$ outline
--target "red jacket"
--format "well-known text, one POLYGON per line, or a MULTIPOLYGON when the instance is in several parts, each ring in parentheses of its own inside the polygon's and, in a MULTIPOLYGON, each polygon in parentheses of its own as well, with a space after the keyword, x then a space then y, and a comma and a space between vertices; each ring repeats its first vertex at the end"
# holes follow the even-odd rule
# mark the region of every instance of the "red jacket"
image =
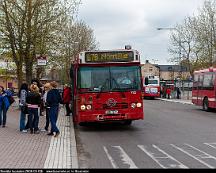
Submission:
POLYGON ((70 103, 71 99, 72 99, 71 96, 71 88, 70 87, 66 87, 63 91, 63 103, 70 103))
POLYGON ((171 89, 169 88, 167 88, 166 92, 167 94, 171 94, 171 89))

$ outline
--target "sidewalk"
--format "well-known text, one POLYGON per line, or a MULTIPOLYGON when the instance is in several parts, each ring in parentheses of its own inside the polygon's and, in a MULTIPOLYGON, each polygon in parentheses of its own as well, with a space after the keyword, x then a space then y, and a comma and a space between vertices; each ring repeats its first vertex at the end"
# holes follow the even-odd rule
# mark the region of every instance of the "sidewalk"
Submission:
MULTIPOLYGON (((63 108, 60 109, 58 121, 57 125, 60 130, 60 135, 56 138, 47 135, 46 136, 47 132, 40 132, 40 134, 21 133, 19 130, 19 115, 20 113, 16 102, 10 108, 7 115, 7 122, 5 128, 0 127, 0 144, 1 148, 0 153, 0 168, 35 168, 39 169, 48 168, 69 168, 78 168, 78 162, 76 146, 75 136, 73 124, 72 117, 65 116, 65 109, 63 108)), ((45 123, 46 116, 40 116, 39 128, 43 130, 45 123)))
POLYGON ((181 99, 171 99, 161 98, 157 98, 160 100, 170 102, 179 103, 184 104, 188 104, 193 105, 192 101, 191 100, 181 99))

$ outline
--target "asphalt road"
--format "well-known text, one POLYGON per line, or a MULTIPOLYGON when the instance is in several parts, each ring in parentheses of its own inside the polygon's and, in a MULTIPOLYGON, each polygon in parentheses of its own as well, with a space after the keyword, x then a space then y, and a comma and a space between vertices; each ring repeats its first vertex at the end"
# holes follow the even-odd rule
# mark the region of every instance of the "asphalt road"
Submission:
POLYGON ((134 121, 131 126, 115 125, 101 125, 85 127, 77 126, 75 128, 80 168, 216 168, 216 112, 203 112, 200 108, 193 105, 189 105, 178 103, 174 103, 157 100, 144 100, 145 120, 134 121))

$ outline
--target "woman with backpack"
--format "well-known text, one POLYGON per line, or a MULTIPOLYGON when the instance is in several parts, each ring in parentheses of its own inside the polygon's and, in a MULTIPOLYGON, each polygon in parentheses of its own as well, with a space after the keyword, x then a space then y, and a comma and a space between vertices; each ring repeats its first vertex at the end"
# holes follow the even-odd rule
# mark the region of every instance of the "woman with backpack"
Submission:
POLYGON ((12 96, 10 95, 9 94, 9 93, 5 91, 3 86, 0 86, 0 127, 2 124, 3 129, 5 127, 6 123, 7 116, 7 112, 10 106, 9 100, 8 97, 12 96))

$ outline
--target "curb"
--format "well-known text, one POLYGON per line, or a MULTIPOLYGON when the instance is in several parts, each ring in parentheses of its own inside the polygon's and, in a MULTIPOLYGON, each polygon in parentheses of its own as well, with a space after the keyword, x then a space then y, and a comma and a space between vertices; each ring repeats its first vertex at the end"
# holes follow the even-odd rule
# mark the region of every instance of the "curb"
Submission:
POLYGON ((70 126, 71 142, 71 149, 72 163, 72 167, 73 169, 77 169, 79 168, 78 161, 77 147, 76 142, 74 127, 73 118, 72 116, 74 115, 71 115, 70 118, 70 126))
POLYGON ((191 102, 177 101, 178 100, 165 99, 159 98, 159 100, 164 101, 176 103, 187 104, 189 105, 193 105, 193 103, 191 102))

